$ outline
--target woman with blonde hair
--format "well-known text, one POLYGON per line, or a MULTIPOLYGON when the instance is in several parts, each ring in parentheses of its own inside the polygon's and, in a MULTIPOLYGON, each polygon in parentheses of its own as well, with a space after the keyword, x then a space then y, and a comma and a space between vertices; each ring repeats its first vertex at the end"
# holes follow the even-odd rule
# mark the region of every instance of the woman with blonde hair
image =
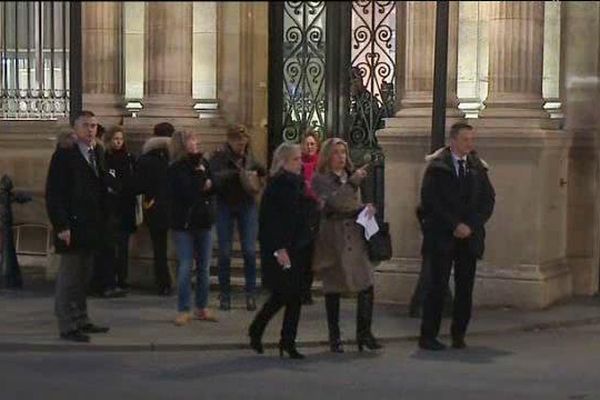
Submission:
POLYGON ((250 346, 259 353, 264 352, 261 340, 266 326, 275 314, 284 306, 285 310, 279 346, 280 356, 286 353, 292 358, 305 358, 296 349, 295 342, 300 314, 304 271, 307 266, 304 261, 308 258, 303 254, 308 250, 312 239, 306 217, 307 203, 305 186, 301 171, 301 149, 297 144, 283 143, 274 152, 269 181, 261 202, 259 217, 259 238, 261 254, 263 286, 270 290, 270 296, 256 316, 249 328, 250 346))
POLYGON ((339 323, 340 298, 342 293, 358 293, 357 306, 356 336, 359 352, 365 347, 372 350, 381 348, 371 332, 371 326, 373 307, 373 265, 369 259, 367 247, 362 227, 355 222, 359 213, 366 208, 371 216, 376 213, 373 204, 362 204, 360 185, 367 175, 367 166, 354 170, 350 160, 347 142, 337 138, 333 138, 325 141, 320 152, 317 167, 312 183, 313 190, 323 204, 320 227, 315 244, 313 270, 321 276, 325 295, 330 347, 331 351, 337 353, 343 352, 339 323))
POLYGON ((211 175, 208 162, 199 150, 197 136, 191 133, 182 131, 178 131, 173 134, 169 147, 171 163, 168 169, 169 222, 178 260, 178 314, 174 323, 179 326, 185 325, 191 320, 190 307, 191 272, 194 257, 197 265, 197 278, 195 294, 195 317, 200 320, 215 322, 218 320, 208 308, 209 282, 209 270, 212 251, 212 239, 211 230, 214 223, 215 217, 211 175))

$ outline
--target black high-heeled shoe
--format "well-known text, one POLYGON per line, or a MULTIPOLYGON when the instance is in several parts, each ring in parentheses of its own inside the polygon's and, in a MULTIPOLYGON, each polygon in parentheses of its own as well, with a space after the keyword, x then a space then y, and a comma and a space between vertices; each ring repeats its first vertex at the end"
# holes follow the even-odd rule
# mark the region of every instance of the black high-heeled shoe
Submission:
POLYGON ((255 337, 257 336, 250 335, 250 347, 259 354, 263 354, 264 352, 264 348, 260 337, 255 337))
POLYGON ((279 352, 280 358, 284 358, 284 353, 288 354, 290 359, 304 359, 305 357, 304 355, 298 352, 295 346, 296 345, 284 345, 280 343, 279 346, 279 352))
POLYGON ((335 339, 337 340, 331 340, 330 343, 330 351, 333 353, 344 353, 343 343, 342 342, 340 339, 335 339))
POLYGON ((371 335, 367 335, 360 338, 357 338, 357 344, 359 352, 363 352, 363 347, 365 347, 370 350, 376 350, 381 349, 384 347, 382 345, 378 343, 376 339, 371 335))

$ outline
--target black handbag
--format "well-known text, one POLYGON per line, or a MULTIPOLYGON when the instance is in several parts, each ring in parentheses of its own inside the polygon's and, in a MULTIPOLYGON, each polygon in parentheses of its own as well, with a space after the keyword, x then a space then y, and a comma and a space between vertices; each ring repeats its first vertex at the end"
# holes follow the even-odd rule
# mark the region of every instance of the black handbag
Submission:
POLYGON ((216 219, 216 206, 212 196, 203 196, 189 209, 185 229, 207 229, 212 227, 216 219))
POLYGON ((389 231, 389 223, 379 223, 379 231, 374 235, 367 241, 369 259, 373 262, 378 262, 390 260, 392 257, 392 252, 391 237, 389 231))

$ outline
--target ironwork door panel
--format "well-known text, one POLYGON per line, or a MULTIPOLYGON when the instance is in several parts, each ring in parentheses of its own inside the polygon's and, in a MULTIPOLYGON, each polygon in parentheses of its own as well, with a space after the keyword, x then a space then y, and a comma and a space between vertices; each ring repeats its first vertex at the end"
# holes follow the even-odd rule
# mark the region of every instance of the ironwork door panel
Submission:
POLYGON ((269 154, 283 141, 299 142, 303 133, 308 129, 318 132, 322 139, 333 136, 341 136, 350 144, 352 158, 358 165, 370 161, 373 165, 372 181, 367 182, 365 191, 369 200, 377 202, 383 213, 383 156, 377 144, 376 131, 383 127, 384 118, 392 116, 394 107, 396 1, 359 0, 351 2, 297 1, 274 2, 269 5, 270 30, 269 91, 269 154))

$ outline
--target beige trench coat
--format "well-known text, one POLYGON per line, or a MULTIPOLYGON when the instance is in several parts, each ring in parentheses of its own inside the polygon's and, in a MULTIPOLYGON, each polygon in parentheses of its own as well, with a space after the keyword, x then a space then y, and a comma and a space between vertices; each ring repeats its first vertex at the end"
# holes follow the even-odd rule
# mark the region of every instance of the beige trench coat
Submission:
POLYGON ((322 280, 324 293, 355 293, 366 289, 373 285, 373 274, 374 268, 368 257, 367 245, 364 236, 363 228, 355 222, 357 213, 363 206, 359 189, 355 186, 334 174, 330 172, 325 174, 315 173, 312 182, 312 187, 316 195, 326 203, 322 212, 319 231, 315 243, 315 249, 313 261, 313 269, 322 280))

